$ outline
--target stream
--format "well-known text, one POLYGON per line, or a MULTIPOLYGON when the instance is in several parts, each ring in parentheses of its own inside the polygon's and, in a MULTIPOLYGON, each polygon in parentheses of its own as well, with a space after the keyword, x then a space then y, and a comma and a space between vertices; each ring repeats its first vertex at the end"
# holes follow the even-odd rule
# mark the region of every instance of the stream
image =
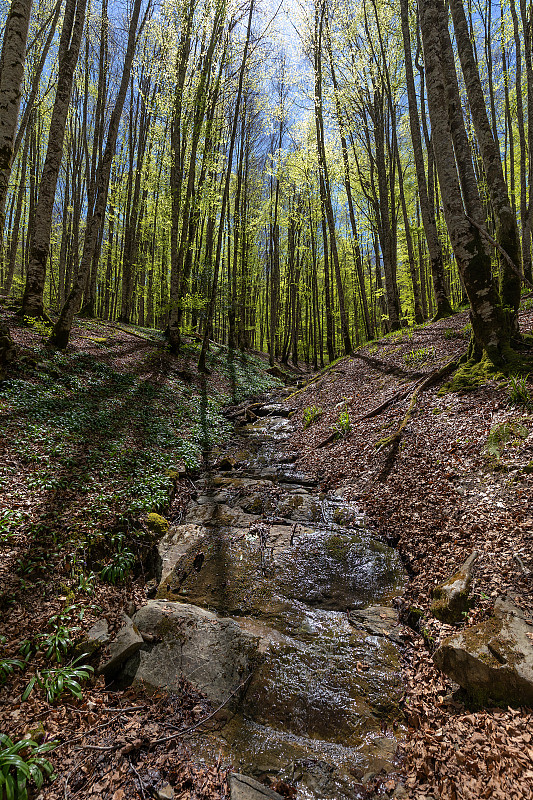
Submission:
MULTIPOLYGON (((161 580, 155 601, 193 605, 231 621, 257 644, 258 659, 253 671, 235 667, 234 675, 241 674, 244 687, 238 701, 225 708, 215 729, 194 736, 190 744, 195 755, 211 762, 221 754, 236 770, 262 781, 281 780, 297 787, 297 798, 335 800, 360 797, 360 785, 382 769, 391 770, 401 730, 398 703, 402 693, 400 674, 401 631, 391 601, 403 591, 405 575, 397 552, 373 537, 357 507, 334 494, 321 494, 314 480, 298 472, 293 465, 298 455, 286 446, 293 426, 282 407, 271 403, 258 411, 266 416, 237 429, 232 444, 212 456, 216 468, 195 483, 197 495, 161 550, 161 580)), ((202 687, 208 695, 209 677, 204 675, 202 687)), ((189 674, 200 680, 196 667, 189 674)))

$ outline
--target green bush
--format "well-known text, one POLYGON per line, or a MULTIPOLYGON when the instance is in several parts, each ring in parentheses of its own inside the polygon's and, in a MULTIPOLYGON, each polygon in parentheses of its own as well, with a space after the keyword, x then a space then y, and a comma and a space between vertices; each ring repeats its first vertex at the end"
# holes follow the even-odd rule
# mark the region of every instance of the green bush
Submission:
POLYGON ((509 405, 517 406, 525 408, 531 408, 533 405, 532 400, 527 385, 528 375, 524 376, 511 376, 508 385, 508 401, 509 405))
POLYGON ((303 424, 304 430, 310 426, 321 417, 324 413, 323 409, 317 406, 313 406, 307 407, 303 410, 303 424))
POLYGON ((24 739, 14 743, 5 733, 0 733, 0 800, 27 800, 28 796, 27 783, 31 780, 39 791, 42 786, 45 778, 54 779, 53 768, 44 755, 57 747, 57 741, 40 744, 30 739, 24 739))

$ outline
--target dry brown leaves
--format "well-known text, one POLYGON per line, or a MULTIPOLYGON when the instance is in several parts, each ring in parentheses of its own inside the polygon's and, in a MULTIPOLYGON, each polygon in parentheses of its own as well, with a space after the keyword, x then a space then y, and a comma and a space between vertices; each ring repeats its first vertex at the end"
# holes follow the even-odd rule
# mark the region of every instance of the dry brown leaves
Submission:
MULTIPOLYGON (((426 612, 421 625, 433 647, 450 629, 428 615, 432 587, 454 572, 474 549, 480 550, 473 589, 476 605, 465 624, 475 623, 490 613, 495 596, 508 592, 530 615, 533 611, 532 582, 522 572, 513 556, 518 553, 526 567, 532 569, 533 513, 533 479, 526 466, 533 458, 533 415, 525 410, 508 407, 506 388, 493 382, 464 396, 450 394, 438 397, 438 387, 422 393, 396 453, 375 445, 396 430, 407 409, 409 397, 375 417, 357 422, 358 418, 464 349, 458 332, 469 322, 466 313, 414 332, 412 338, 387 338, 358 352, 354 358, 343 361, 290 402, 302 409, 315 404, 326 411, 319 421, 304 431, 299 411, 295 416, 296 430, 288 445, 302 453, 298 466, 319 476, 325 488, 341 487, 345 497, 358 500, 383 538, 397 546, 411 577, 402 602, 404 613, 412 605, 426 612), (485 451, 487 436, 496 425, 518 420, 530 431, 526 439, 506 445, 495 469, 485 451), (317 450, 317 445, 325 439, 346 404, 354 427, 349 437, 317 450), (410 367, 409 353, 427 347, 436 357, 410 367), (444 336, 445 329, 457 332, 444 336)), ((452 687, 435 668, 423 644, 412 647, 406 669, 406 712, 410 727, 404 750, 404 767, 409 795, 414 800, 434 799, 465 800, 488 797, 527 800, 533 795, 533 765, 530 735, 533 731, 532 711, 489 709, 472 713, 451 695, 452 687)), ((533 314, 522 314, 522 330, 530 330, 533 314)), ((379 791, 389 791, 381 780, 379 791)))

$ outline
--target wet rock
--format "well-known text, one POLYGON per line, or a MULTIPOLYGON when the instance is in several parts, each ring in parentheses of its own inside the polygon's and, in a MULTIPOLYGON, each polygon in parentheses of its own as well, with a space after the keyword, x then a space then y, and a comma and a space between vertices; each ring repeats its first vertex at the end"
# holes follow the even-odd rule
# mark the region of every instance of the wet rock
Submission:
POLYGON ((142 647, 144 641, 136 625, 126 614, 122 614, 123 626, 109 646, 109 657, 107 661, 98 668, 98 674, 104 674, 108 680, 118 673, 123 664, 142 647))
POLYGON ((209 503, 205 502, 200 504, 196 503, 190 506, 185 519, 186 523, 191 523, 209 526, 221 526, 248 527, 256 521, 257 517, 245 513, 239 508, 233 508, 222 503, 209 503))
POLYGON ((258 723, 297 736, 303 736, 347 746, 357 746, 372 733, 378 736, 382 719, 394 718, 401 693, 398 650, 390 641, 382 637, 369 642, 356 635, 344 616, 330 617, 327 612, 316 612, 301 619, 298 628, 292 618, 293 636, 263 632, 263 643, 269 643, 261 664, 252 677, 243 705, 244 713, 258 723), (357 662, 368 658, 369 669, 363 673, 357 671, 357 662))
POLYGON ((148 530, 158 537, 164 536, 169 531, 169 522, 162 516, 156 513, 150 513, 145 518, 145 523, 148 530))
POLYGON ((473 573, 473 566, 479 555, 478 551, 474 551, 455 574, 443 583, 433 589, 433 602, 431 606, 431 611, 434 616, 441 621, 450 624, 456 624, 464 620, 464 614, 470 610, 470 601, 469 597, 473 573))
POLYGON ((155 644, 146 646, 125 666, 124 677, 129 678, 134 686, 143 686, 149 691, 164 687, 171 691, 178 691, 181 674, 185 676, 193 685, 206 694, 215 705, 219 705, 236 692, 234 700, 230 701, 229 706, 235 707, 244 689, 242 685, 254 669, 258 651, 257 638, 242 630, 234 620, 220 617, 210 611, 187 604, 154 600, 139 610, 133 618, 140 632, 154 636, 155 644))
POLYGON ((103 619, 97 621, 88 631, 85 638, 76 645, 74 654, 76 658, 84 655, 90 657, 109 642, 110 638, 107 619, 103 619))
POLYGON ((289 494, 280 499, 277 509, 277 514, 281 517, 298 521, 304 521, 308 522, 317 521, 322 521, 322 511, 320 502, 307 494, 303 495, 298 493, 289 494))
POLYGON ((477 701, 485 703, 490 700, 507 704, 533 705, 533 627, 525 618, 521 609, 505 598, 498 598, 495 603, 494 616, 446 639, 434 654, 434 661, 437 667, 460 685, 477 701))
POLYGON ((256 415, 260 417, 270 416, 277 417, 288 418, 290 414, 296 410, 294 407, 289 407, 282 404, 272 403, 270 404, 266 404, 254 410, 256 415))
POLYGON ((231 800, 284 800, 281 795, 255 780, 245 775, 233 773, 230 778, 230 794, 231 800))
POLYGON ((402 643, 401 630, 398 620, 398 616, 395 610, 388 606, 375 605, 362 609, 353 610, 349 612, 349 621, 354 627, 362 629, 372 635, 385 637, 396 643, 402 643))
POLYGON ((294 471, 289 471, 282 469, 277 471, 277 479, 278 483, 295 484, 305 487, 314 487, 318 485, 318 482, 316 478, 294 471))

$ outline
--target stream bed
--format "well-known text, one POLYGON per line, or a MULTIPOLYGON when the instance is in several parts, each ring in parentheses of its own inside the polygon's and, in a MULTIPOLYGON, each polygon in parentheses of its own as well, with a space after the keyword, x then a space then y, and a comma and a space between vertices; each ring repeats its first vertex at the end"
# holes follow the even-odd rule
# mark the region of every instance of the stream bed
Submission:
MULTIPOLYGON (((286 448, 293 425, 272 405, 270 415, 237 429, 232 444, 214 456, 215 469, 195 483, 197 494, 179 525, 173 525, 160 547, 161 567, 155 604, 160 615, 179 608, 191 631, 191 608, 209 628, 187 654, 180 621, 181 670, 216 703, 233 684, 240 682, 240 690, 218 715, 216 728, 193 737, 190 744, 197 757, 212 761, 222 754, 235 770, 262 781, 281 780, 297 787, 297 798, 337 800, 359 797, 360 785, 377 771, 391 769, 401 729, 399 721, 401 632, 391 601, 403 591, 405 575, 397 552, 373 537, 357 507, 335 495, 322 495, 313 479, 298 473, 293 464, 298 454, 286 448), (231 633, 231 644, 222 648, 208 637, 218 623, 231 633), (247 644, 253 641, 254 655, 240 658, 240 635, 247 644)), ((147 654, 141 653, 131 670, 139 682, 155 684, 147 654)), ((140 610, 139 626, 148 625, 140 610)), ((160 653, 169 663, 169 649, 160 653)))

